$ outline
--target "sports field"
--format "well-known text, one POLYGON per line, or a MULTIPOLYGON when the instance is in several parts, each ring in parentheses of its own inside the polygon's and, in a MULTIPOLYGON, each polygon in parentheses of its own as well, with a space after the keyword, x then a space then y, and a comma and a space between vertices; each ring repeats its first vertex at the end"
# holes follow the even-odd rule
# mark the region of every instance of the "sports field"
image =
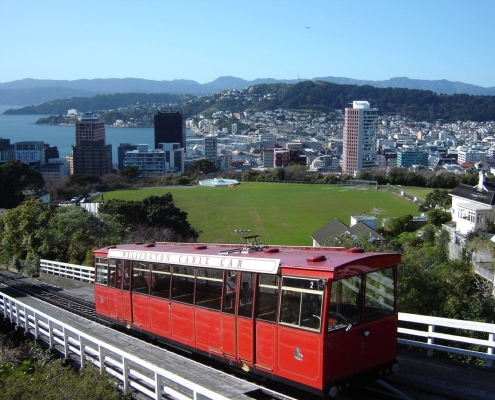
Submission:
POLYGON ((255 183, 245 182, 235 188, 194 186, 190 187, 172 187, 108 192, 104 194, 105 200, 117 198, 128 200, 139 200, 152 195, 161 195, 168 192, 172 193, 176 207, 188 213, 188 219, 192 226, 202 231, 199 242, 238 243, 241 235, 235 233, 235 229, 250 229, 252 234, 261 234, 264 244, 295 245, 313 245, 310 235, 332 220, 336 218, 349 225, 351 215, 377 215, 379 227, 383 218, 400 216, 406 214, 418 215, 418 205, 389 192, 368 190, 327 185, 268 183, 255 183))

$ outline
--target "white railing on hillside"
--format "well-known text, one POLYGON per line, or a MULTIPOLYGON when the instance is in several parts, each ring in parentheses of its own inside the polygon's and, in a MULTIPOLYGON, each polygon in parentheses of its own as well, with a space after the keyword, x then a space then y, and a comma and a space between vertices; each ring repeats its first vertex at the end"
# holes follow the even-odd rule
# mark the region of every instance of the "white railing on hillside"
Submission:
MULTIPOLYGON (((433 355, 433 351, 438 351, 476 357, 486 360, 487 366, 492 367, 495 359, 495 342, 494 338, 495 332, 495 325, 484 323, 443 318, 404 313, 399 313, 398 343, 426 349, 428 355, 433 355), (463 349, 459 347, 468 344, 486 347, 486 352, 463 349), (445 328, 464 330, 465 335, 438 332, 438 330, 445 330, 445 328), (477 332, 485 336, 485 339, 479 339, 468 336, 477 332), (408 324, 414 324, 416 329, 403 326, 408 324)), ((78 279, 77 274, 85 276, 88 281, 94 283, 94 268, 43 260, 43 266, 39 266, 42 272, 55 271, 57 275, 78 279), (86 273, 81 274, 77 269, 78 268, 86 273)))
POLYGON ((427 355, 432 356, 434 351, 438 351, 485 359, 487 367, 492 367, 495 359, 494 348, 495 350, 495 324, 491 324, 478 322, 459 320, 428 316, 404 313, 399 313, 398 343, 427 349, 427 355), (475 345, 483 347, 486 351, 485 352, 458 347, 463 345, 475 345), (419 325, 422 329, 404 328, 405 323, 411 323, 415 326, 419 325), (472 337, 476 334, 486 337, 483 339, 472 337))
POLYGON ((83 281, 85 282, 94 283, 94 267, 89 267, 78 265, 72 264, 53 261, 42 259, 39 265, 40 272, 46 273, 50 274, 83 281))
POLYGON ((23 328, 28 333, 49 344, 50 348, 60 351, 66 359, 75 358, 83 368, 86 362, 90 362, 114 377, 120 382, 124 390, 135 390, 153 399, 161 400, 163 396, 170 396, 181 400, 194 399, 201 397, 216 400, 229 400, 225 397, 215 393, 210 390, 185 379, 91 336, 29 306, 5 294, 0 293, 0 312, 13 323, 23 328), (183 393, 191 393, 190 397, 183 393), (165 382, 173 382, 172 385, 165 382))

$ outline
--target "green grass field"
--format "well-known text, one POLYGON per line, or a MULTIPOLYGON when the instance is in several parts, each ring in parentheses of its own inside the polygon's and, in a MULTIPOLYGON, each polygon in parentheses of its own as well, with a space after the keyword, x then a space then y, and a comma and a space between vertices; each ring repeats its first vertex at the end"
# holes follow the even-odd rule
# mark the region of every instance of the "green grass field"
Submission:
POLYGON ((241 237, 233 231, 237 229, 250 229, 252 234, 261 234, 264 244, 293 245, 313 245, 310 235, 332 220, 336 218, 349 225, 351 215, 371 215, 377 208, 384 210, 377 215, 379 227, 383 218, 400 216, 406 214, 418 215, 418 205, 391 193, 387 192, 339 187, 335 185, 312 185, 273 183, 254 183, 246 182, 233 188, 196 186, 190 187, 172 187, 108 192, 104 194, 105 200, 118 198, 126 200, 139 200, 152 195, 161 195, 168 192, 172 193, 176 207, 188 213, 188 219, 192 226, 202 231, 199 242, 238 243, 241 237))

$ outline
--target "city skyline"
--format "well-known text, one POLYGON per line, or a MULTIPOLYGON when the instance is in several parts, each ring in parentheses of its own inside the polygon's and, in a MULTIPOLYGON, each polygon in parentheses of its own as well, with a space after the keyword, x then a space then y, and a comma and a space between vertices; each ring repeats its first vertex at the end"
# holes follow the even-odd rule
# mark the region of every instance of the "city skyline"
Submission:
POLYGON ((181 2, 159 2, 146 0, 138 4, 125 0, 117 3, 88 1, 80 8, 58 0, 17 2, 0 1, 3 17, 0 33, 4 39, 2 46, 2 58, 6 61, 0 73, 0 83, 28 78, 62 80, 130 77, 157 80, 189 79, 202 83, 210 82, 221 76, 233 76, 248 80, 263 78, 286 79, 306 79, 329 76, 368 80, 385 80, 396 77, 427 80, 445 79, 486 87, 495 86, 495 76, 490 69, 495 57, 491 47, 495 31, 491 18, 495 9, 495 3, 489 0, 479 0, 475 4, 457 0, 402 2, 384 0, 374 3, 356 1, 351 8, 347 3, 317 0, 305 3, 280 1, 236 3, 219 0, 204 2, 189 0, 181 2))

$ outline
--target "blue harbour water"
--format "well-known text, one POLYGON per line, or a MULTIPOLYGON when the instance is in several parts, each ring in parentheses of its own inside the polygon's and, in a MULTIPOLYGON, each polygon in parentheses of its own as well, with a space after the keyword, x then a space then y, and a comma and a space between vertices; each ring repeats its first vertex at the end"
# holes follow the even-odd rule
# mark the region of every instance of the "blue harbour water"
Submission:
MULTIPOLYGON (((75 125, 66 126, 48 125, 36 125, 35 122, 42 117, 47 117, 47 115, 3 115, 4 111, 10 108, 15 108, 10 106, 0 106, 0 138, 10 139, 11 144, 22 141, 42 141, 50 145, 58 147, 60 157, 64 158, 72 153, 72 146, 75 145, 75 125)), ((121 143, 142 144, 148 144, 151 150, 154 146, 154 128, 119 128, 106 126, 106 144, 112 144, 113 162, 117 164, 117 148, 121 143)), ((188 130, 187 135, 189 136, 194 133, 188 130)))

